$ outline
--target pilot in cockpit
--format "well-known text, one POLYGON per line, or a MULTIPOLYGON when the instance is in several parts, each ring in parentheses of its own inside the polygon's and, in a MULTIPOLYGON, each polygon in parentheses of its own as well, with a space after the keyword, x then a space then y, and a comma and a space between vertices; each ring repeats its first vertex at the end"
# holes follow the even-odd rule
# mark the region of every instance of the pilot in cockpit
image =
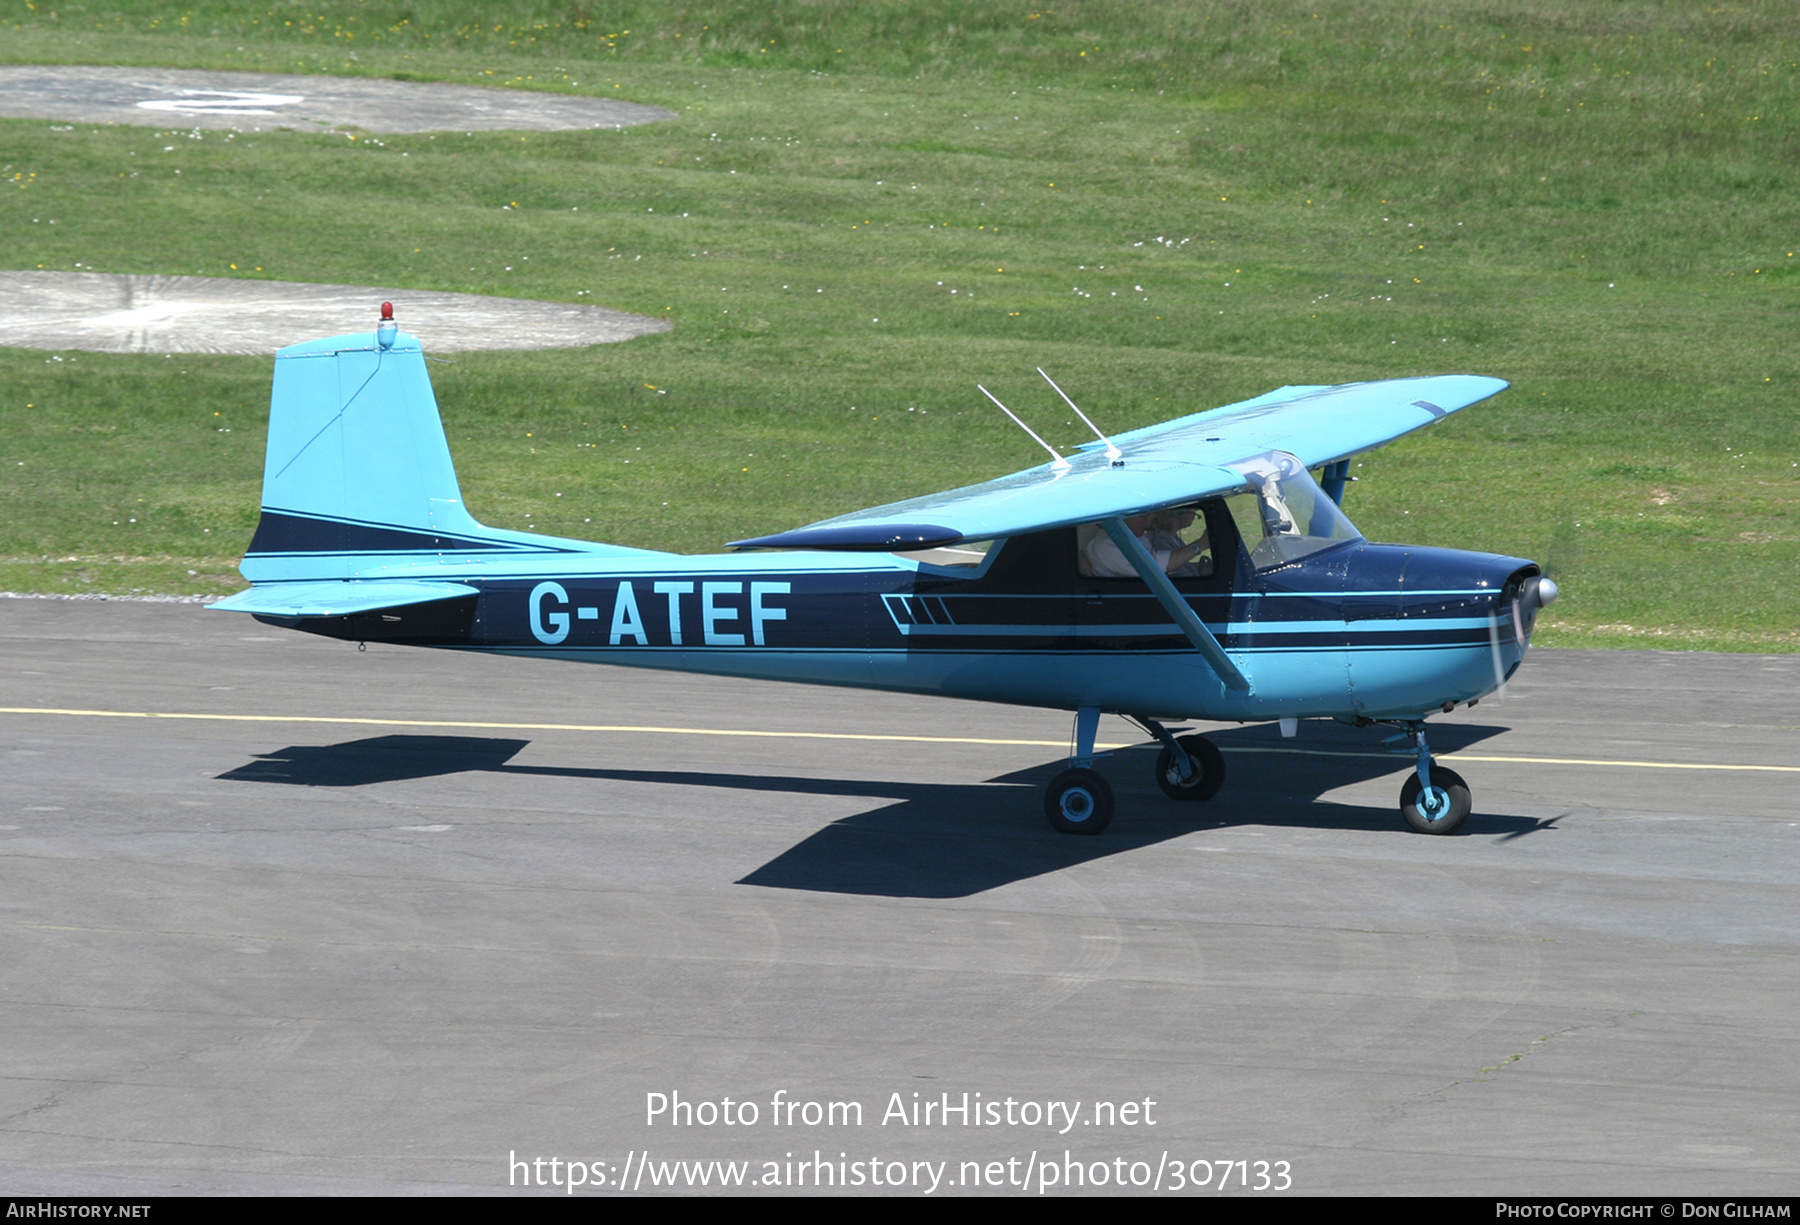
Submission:
MULTIPOLYGON (((1126 526, 1166 572, 1176 578, 1210 573, 1210 545, 1205 530, 1195 542, 1183 542, 1179 533, 1194 522, 1195 512, 1189 506, 1124 519, 1126 526)), ((1137 578, 1136 570, 1099 524, 1084 524, 1078 531, 1080 573, 1085 577, 1114 578, 1137 578)))
POLYGON ((1174 578, 1209 576, 1214 570, 1207 531, 1203 523, 1200 535, 1191 545, 1183 539, 1182 533, 1192 526, 1197 516, 1196 507, 1182 505, 1153 514, 1146 536, 1153 554, 1167 549, 1172 555, 1183 549, 1191 549, 1189 560, 1170 565, 1167 571, 1174 578))

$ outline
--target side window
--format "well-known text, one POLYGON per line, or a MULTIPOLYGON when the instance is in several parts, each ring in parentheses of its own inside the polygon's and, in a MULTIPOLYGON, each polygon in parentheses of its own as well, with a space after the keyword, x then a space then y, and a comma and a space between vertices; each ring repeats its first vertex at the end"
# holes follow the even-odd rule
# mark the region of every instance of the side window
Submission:
MULTIPOLYGON (((1173 579, 1209 577, 1215 572, 1215 552, 1208 531, 1207 518, 1202 507, 1189 506, 1171 508, 1125 520, 1127 524, 1147 550, 1161 561, 1175 563, 1166 570, 1173 579), (1203 546, 1197 554, 1193 550, 1195 545, 1203 546)), ((1076 533, 1078 573, 1083 577, 1141 580, 1135 569, 1098 523, 1081 524, 1076 533)))
MULTIPOLYGON (((1107 540, 1103 528, 1097 523, 1080 524, 1076 531, 1077 567, 1079 575, 1084 578, 1103 577, 1136 577, 1135 572, 1127 570, 1124 575, 1117 574, 1114 566, 1116 550, 1107 540)), ((1115 560, 1122 563, 1124 558, 1120 557, 1115 560)))
POLYGON ((1224 499, 1236 527, 1241 547, 1248 553, 1261 543, 1265 533, 1264 524, 1256 498, 1245 493, 1224 499))
POLYGON ((932 571, 950 571, 957 577, 968 577, 981 568, 997 542, 993 540, 962 541, 955 545, 930 549, 895 552, 892 556, 918 562, 922 568, 932 571))
POLYGON ((1181 552, 1185 557, 1189 546, 1198 544, 1206 546, 1202 550, 1176 565, 1168 571, 1172 579, 1210 577, 1214 572, 1214 552, 1203 507, 1195 506, 1169 508, 1151 516, 1145 535, 1151 550, 1157 554, 1181 552))

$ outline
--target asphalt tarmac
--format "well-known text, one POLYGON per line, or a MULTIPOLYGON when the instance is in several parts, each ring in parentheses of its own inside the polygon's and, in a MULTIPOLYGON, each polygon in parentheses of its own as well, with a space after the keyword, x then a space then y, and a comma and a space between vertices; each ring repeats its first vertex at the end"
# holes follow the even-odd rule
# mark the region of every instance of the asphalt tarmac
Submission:
POLYGON ((1472 785, 1476 813, 1459 837, 1411 835, 1395 810, 1406 760, 1380 756, 1380 732, 1308 722, 1287 742, 1272 727, 1216 728, 1231 776, 1209 804, 1164 800, 1131 728, 1104 721, 1120 815, 1094 839, 1052 834, 1039 799, 1070 734, 1066 713, 330 642, 182 604, 0 599, 0 1027, 0 1192, 54 1194, 564 1192, 577 1161, 584 1194, 711 1190, 741 1175, 746 1193, 956 1194, 1239 1194, 1778 1195, 1800 1186, 1800 1041, 1794 1034, 1800 881, 1800 657, 1534 651, 1505 696, 1434 721, 1434 741, 1472 785))

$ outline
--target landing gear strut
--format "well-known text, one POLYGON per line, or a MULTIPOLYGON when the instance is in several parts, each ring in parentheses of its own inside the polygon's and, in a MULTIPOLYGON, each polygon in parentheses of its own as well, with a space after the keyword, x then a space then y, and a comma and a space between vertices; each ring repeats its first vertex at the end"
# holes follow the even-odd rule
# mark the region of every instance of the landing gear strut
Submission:
POLYGON ((1211 799, 1221 789, 1225 776, 1224 758, 1216 746, 1205 737, 1197 734, 1176 738, 1161 724, 1148 718, 1139 720, 1164 746, 1155 766, 1155 778, 1164 794, 1174 800, 1201 801, 1211 799))
POLYGON ((1045 813, 1052 827, 1060 833, 1089 835, 1101 833, 1111 821, 1114 805, 1112 790, 1105 778, 1091 768, 1100 711, 1098 707, 1084 706, 1077 710, 1075 751, 1070 760, 1070 767, 1057 775, 1051 782, 1045 793, 1045 813))
POLYGON ((1418 766, 1403 786, 1400 798, 1401 815, 1410 828, 1419 833, 1445 835, 1458 832, 1473 808, 1469 786, 1456 772, 1433 762, 1426 739, 1423 720, 1400 723, 1404 735, 1417 754, 1418 766))
MULTIPOLYGON (((1075 750, 1068 767, 1054 778, 1045 793, 1045 813, 1052 827, 1061 833, 1098 834, 1107 827, 1115 810, 1112 790, 1105 778, 1093 769, 1095 739, 1100 711, 1097 707, 1081 707, 1077 712, 1075 750)), ((1133 718, 1163 744, 1155 769, 1156 781, 1167 797, 1188 801, 1209 800, 1220 790, 1226 769, 1220 751, 1204 735, 1175 736, 1158 721, 1137 716, 1133 718)))

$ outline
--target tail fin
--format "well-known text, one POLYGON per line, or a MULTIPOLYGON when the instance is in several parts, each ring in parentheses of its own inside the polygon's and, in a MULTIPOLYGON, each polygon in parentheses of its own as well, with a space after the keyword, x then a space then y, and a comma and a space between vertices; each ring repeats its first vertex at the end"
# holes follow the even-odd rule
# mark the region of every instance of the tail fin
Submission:
POLYGON ((352 334, 290 346, 276 353, 260 523, 242 568, 247 579, 350 576, 326 555, 437 552, 451 549, 508 547, 472 518, 465 508, 418 338, 384 329, 384 333, 352 334))
POLYGON ((460 567, 505 556, 582 553, 609 556, 646 555, 647 550, 488 527, 477 522, 465 508, 418 338, 397 332, 386 316, 379 332, 334 337, 282 348, 276 355, 260 522, 239 571, 254 584, 404 578, 406 572, 429 577, 449 559, 460 567))

